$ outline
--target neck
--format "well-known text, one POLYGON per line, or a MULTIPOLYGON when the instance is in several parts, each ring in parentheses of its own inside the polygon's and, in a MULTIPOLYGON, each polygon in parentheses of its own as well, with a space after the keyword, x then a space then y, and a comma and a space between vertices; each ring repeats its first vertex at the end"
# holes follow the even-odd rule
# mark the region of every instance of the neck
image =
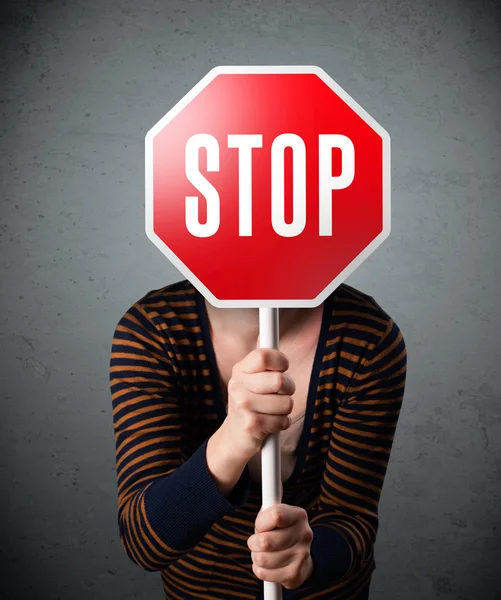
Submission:
MULTIPOLYGON (((217 325, 218 332, 226 336, 236 338, 246 344, 251 345, 256 343, 259 335, 259 308, 223 308, 215 307, 205 299, 207 312, 211 326, 217 325)), ((279 334, 281 339, 291 334, 298 330, 314 309, 308 308, 279 308, 279 334)))

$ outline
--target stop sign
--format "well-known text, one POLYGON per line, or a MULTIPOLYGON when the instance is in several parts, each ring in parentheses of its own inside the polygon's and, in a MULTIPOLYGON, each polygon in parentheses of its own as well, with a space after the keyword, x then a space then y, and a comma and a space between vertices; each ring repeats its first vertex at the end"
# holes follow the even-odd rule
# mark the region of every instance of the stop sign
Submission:
POLYGON ((318 306, 390 233, 390 139, 388 133, 319 67, 278 66, 274 67, 215 67, 146 134, 146 230, 149 238, 213 305, 223 307, 257 307, 318 306))

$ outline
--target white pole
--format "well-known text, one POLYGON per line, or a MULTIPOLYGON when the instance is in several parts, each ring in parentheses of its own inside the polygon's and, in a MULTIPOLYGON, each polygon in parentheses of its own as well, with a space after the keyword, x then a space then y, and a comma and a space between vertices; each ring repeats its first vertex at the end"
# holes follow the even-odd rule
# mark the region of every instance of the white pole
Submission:
MULTIPOLYGON (((282 498, 280 433, 276 432, 268 436, 263 445, 261 453, 262 488, 262 510, 266 509, 275 504, 281 503, 282 498)), ((279 349, 279 308, 259 307, 259 330, 260 340, 259 347, 279 349)), ((264 600, 282 600, 282 587, 280 583, 264 581, 264 600)))

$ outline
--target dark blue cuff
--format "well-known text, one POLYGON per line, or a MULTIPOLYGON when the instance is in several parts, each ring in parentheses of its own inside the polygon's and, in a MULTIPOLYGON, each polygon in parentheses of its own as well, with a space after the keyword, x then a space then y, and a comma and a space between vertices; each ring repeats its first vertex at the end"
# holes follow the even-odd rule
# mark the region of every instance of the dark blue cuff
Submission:
POLYGON ((351 552, 349 544, 341 534, 328 527, 319 524, 311 526, 314 536, 311 546, 310 551, 314 566, 311 576, 300 586, 292 590, 283 589, 283 600, 298 600, 306 594, 312 594, 316 592, 321 592, 327 587, 336 583, 341 577, 347 573, 351 562, 351 552))
POLYGON ((238 482, 227 497, 221 494, 207 465, 206 456, 208 437, 188 460, 170 474, 155 482, 146 490, 144 498, 146 515, 150 525, 161 540, 171 548, 177 550, 189 549, 197 544, 215 522, 232 511, 245 505, 248 499, 250 479, 249 470, 246 466, 238 482))
POLYGON ((345 537, 340 533, 328 527, 319 524, 311 526, 314 535, 310 550, 314 565, 313 575, 304 583, 323 582, 334 582, 339 579, 347 573, 350 567, 351 561, 351 549, 345 537))

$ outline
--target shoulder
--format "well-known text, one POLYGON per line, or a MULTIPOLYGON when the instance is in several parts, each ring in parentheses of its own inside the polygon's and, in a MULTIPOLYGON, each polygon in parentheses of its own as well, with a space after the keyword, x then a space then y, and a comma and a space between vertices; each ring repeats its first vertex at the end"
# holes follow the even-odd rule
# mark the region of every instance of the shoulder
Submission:
POLYGON ((140 298, 135 304, 139 305, 150 314, 155 315, 155 313, 164 314, 166 308, 170 311, 183 312, 183 307, 192 305, 195 301, 195 288, 185 279, 149 291, 140 298))
POLYGON ((147 292, 127 308, 120 318, 118 326, 135 324, 147 333, 173 345, 189 330, 189 321, 195 319, 197 315, 196 291, 188 280, 184 279, 147 292))
POLYGON ((136 313, 140 313, 157 326, 164 322, 168 322, 190 312, 194 312, 194 308, 196 304, 195 294, 195 290, 191 284, 186 280, 181 280, 149 291, 128 307, 124 314, 125 315, 136 313))
POLYGON ((349 337, 359 349, 362 355, 366 355, 382 345, 385 341, 398 339, 401 344, 405 346, 401 329, 390 314, 382 307, 374 297, 343 282, 331 295, 334 322, 342 331, 343 337, 349 337))
POLYGON ((333 292, 333 318, 334 328, 339 330, 335 334, 339 339, 339 355, 338 359, 339 383, 344 394, 353 393, 354 389, 366 390, 369 383, 384 378, 385 385, 395 385, 395 393, 399 392, 405 382, 407 365, 407 352, 403 336, 399 326, 386 310, 381 307, 374 297, 343 283, 333 292))

